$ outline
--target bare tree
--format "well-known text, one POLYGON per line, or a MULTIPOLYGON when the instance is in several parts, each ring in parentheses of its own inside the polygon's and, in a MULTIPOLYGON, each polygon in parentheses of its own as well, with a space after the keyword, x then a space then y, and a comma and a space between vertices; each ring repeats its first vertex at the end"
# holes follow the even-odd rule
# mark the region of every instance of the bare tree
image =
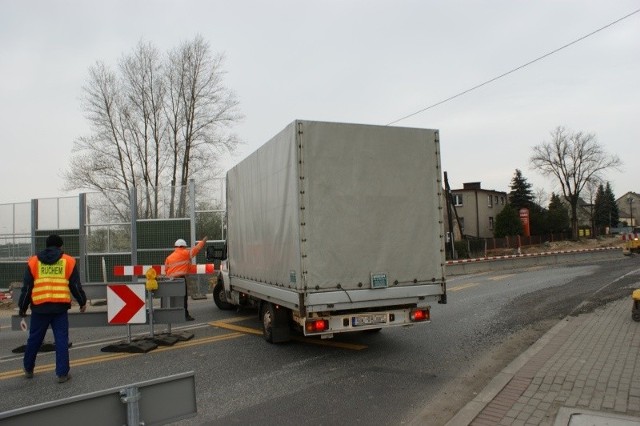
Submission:
POLYGON ((559 125, 551 134, 552 139, 534 147, 531 159, 532 165, 544 175, 552 175, 557 179, 564 197, 570 206, 572 235, 574 239, 577 238, 578 232, 577 209, 581 193, 587 185, 598 183, 602 181, 602 173, 609 168, 617 168, 623 163, 617 156, 607 154, 597 140, 596 135, 579 132, 572 132, 559 125))
MULTIPOLYGON (((93 130, 91 135, 78 138, 75 142, 74 152, 66 176, 66 190, 85 189, 101 191, 120 190, 128 191, 136 185, 135 172, 137 166, 128 140, 127 121, 128 112, 125 105, 119 81, 115 73, 102 62, 98 62, 90 68, 88 83, 83 87, 84 95, 82 102, 85 111, 85 115, 93 130)), ((126 205, 122 205, 118 198, 110 200, 122 218, 127 215, 126 205)))
POLYGON ((546 192, 544 188, 540 187, 541 188, 535 188, 534 191, 533 195, 534 197, 533 201, 537 204, 542 207, 547 206, 549 202, 549 196, 546 192))
MULTIPOLYGON (((164 56, 150 43, 140 42, 130 54, 122 56, 117 73, 100 62, 90 68, 88 81, 83 88, 82 103, 92 134, 77 138, 69 168, 66 173, 66 190, 83 189, 102 191, 121 190, 126 194, 133 188, 143 189, 138 205, 139 217, 157 217, 159 204, 158 186, 186 186, 189 180, 196 177, 204 179, 216 175, 221 154, 235 151, 239 139, 229 130, 242 118, 236 97, 223 83, 223 57, 213 55, 208 44, 199 36, 192 41, 186 42, 164 56)), ((185 190, 180 189, 178 207, 174 210, 174 197, 172 191, 170 215, 184 211, 186 201, 185 190)))
MULTIPOLYGON (((172 187, 185 187, 190 179, 198 176, 204 179, 215 174, 215 166, 221 153, 235 150, 239 141, 234 134, 229 132, 230 127, 242 118, 238 108, 239 103, 234 94, 223 85, 224 72, 222 68, 224 56, 212 54, 208 43, 198 36, 193 41, 184 43, 169 54, 167 77, 168 93, 166 114, 170 131, 170 149, 172 154, 171 175, 172 187)), ((177 212, 183 211, 185 205, 185 198, 183 190, 178 196, 177 212)), ((174 212, 175 194, 172 194, 171 212, 174 212)))
POLYGON ((158 188, 162 171, 163 155, 162 145, 166 127, 163 109, 165 87, 162 74, 162 65, 158 50, 149 43, 140 42, 136 48, 130 55, 123 57, 120 63, 123 83, 123 90, 127 97, 128 117, 128 127, 132 148, 138 165, 139 185, 143 187, 143 197, 139 205, 139 216, 144 217, 156 217, 158 210, 158 188))

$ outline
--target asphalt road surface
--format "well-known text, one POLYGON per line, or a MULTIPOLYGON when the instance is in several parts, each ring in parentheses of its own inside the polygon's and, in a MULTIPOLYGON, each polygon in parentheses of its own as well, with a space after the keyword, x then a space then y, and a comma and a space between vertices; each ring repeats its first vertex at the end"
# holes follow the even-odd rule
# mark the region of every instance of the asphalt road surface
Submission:
MULTIPOLYGON (((255 311, 223 312, 215 308, 211 299, 190 301, 190 310, 197 321, 172 327, 173 332, 193 333, 193 338, 143 354, 105 353, 100 349, 126 337, 127 327, 104 327, 71 329, 72 380, 64 384, 54 383, 54 353, 39 353, 35 378, 28 380, 22 377, 22 357, 11 350, 24 344, 26 336, 23 332, 10 331, 7 313, 0 315, 0 412, 44 402, 62 399, 190 371, 195 373, 198 415, 179 424, 246 425, 425 424, 442 425, 479 392, 492 377, 562 318, 595 309, 603 303, 630 295, 640 282, 640 256, 622 257, 618 260, 578 265, 545 267, 454 277, 448 280, 448 304, 432 306, 432 323, 374 333, 354 333, 327 340, 298 338, 288 344, 274 345, 266 343, 260 335, 260 325, 255 311)), ((133 335, 149 332, 147 326, 132 326, 133 335)))

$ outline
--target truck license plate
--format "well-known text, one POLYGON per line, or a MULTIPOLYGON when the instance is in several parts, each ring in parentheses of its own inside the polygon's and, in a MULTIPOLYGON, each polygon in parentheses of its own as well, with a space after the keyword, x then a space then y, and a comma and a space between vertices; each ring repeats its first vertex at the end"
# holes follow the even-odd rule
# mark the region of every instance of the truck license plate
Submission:
POLYGON ((367 315, 356 316, 352 317, 352 326, 355 327, 369 325, 378 324, 382 324, 387 322, 387 314, 371 314, 367 315))

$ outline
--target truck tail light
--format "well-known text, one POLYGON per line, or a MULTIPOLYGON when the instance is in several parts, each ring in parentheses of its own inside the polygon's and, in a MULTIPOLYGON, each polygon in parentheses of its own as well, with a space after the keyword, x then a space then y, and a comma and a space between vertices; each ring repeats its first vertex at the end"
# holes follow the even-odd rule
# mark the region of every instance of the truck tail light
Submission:
POLYGON ((430 320, 430 311, 427 309, 423 309, 419 308, 417 309, 413 309, 410 313, 410 320, 413 322, 427 321, 430 320))
POLYGON ((329 326, 329 324, 328 320, 318 319, 314 319, 316 320, 307 320, 305 324, 305 328, 307 333, 315 333, 322 332, 328 330, 329 326))

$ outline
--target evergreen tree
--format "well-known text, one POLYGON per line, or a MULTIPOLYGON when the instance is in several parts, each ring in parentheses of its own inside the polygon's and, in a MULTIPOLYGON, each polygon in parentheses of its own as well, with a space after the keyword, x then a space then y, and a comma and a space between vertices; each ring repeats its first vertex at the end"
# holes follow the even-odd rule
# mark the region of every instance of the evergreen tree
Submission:
POLYGON ((516 169, 514 177, 512 179, 510 186, 511 190, 509 194, 509 202, 512 204, 516 211, 522 208, 530 208, 534 198, 531 188, 532 184, 528 182, 519 169, 516 169))
POLYGON ((510 204, 506 204, 500 213, 496 217, 494 236, 498 238, 502 238, 508 236, 522 235, 523 231, 523 227, 519 215, 518 210, 510 204))
POLYGON ((529 209, 530 230, 531 235, 543 235, 549 233, 548 218, 548 211, 535 202, 532 202, 529 209))
POLYGON ((604 185, 600 184, 598 187, 595 197, 594 206, 594 225, 597 230, 598 234, 603 234, 605 227, 609 226, 610 220, 609 218, 610 210, 607 199, 606 198, 604 185))
POLYGON ((615 196, 609 182, 607 182, 605 189, 605 199, 609 207, 609 227, 616 227, 619 222, 619 210, 616 201, 615 196))
POLYGON ((615 201, 615 197, 612 190, 609 182, 607 182, 606 187, 601 184, 598 189, 594 205, 595 224, 601 233, 604 233, 606 227, 616 227, 619 221, 619 212, 618 207, 615 201))
POLYGON ((529 215, 530 231, 531 235, 540 235, 548 232, 547 219, 547 211, 541 206, 534 202, 535 198, 532 190, 532 186, 522 174, 521 170, 516 169, 515 173, 510 185, 511 190, 508 195, 510 203, 516 211, 525 208, 529 209, 529 215))
POLYGON ((552 193, 547 216, 548 217, 548 221, 549 232, 554 233, 569 232, 570 228, 569 211, 566 205, 562 203, 560 197, 554 193, 552 193))

